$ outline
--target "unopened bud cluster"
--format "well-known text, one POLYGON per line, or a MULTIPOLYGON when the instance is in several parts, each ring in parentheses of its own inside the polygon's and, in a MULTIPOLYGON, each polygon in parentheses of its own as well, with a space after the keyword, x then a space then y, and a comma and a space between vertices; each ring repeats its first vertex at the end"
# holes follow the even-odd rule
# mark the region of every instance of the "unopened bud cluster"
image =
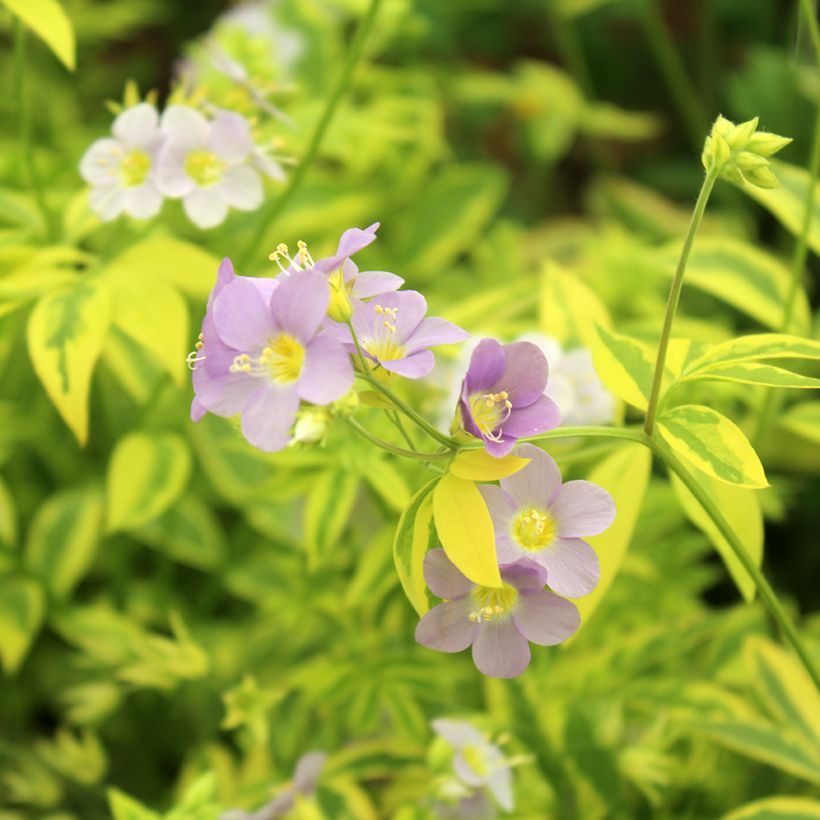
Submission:
POLYGON ((778 152, 790 143, 792 139, 775 134, 757 130, 759 120, 756 118, 736 125, 724 117, 718 116, 705 142, 702 158, 703 167, 709 172, 716 172, 718 176, 739 185, 746 183, 763 188, 776 188, 779 183, 772 169, 768 158, 778 152))

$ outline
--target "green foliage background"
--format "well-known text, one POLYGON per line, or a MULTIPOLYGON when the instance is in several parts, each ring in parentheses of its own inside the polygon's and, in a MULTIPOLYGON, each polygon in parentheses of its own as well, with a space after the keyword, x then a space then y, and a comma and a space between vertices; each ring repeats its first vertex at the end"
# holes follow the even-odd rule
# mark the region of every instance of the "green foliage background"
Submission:
MULTIPOLYGON (((681 237, 701 179, 699 154, 709 124, 720 111, 737 122, 759 115, 764 128, 795 138, 783 155, 782 189, 759 204, 725 183, 717 188, 691 261, 677 332, 702 344, 780 328, 820 85, 795 3, 705 1, 694 3, 450 0, 385 0, 361 66, 298 193, 250 250, 258 216, 234 213, 223 227, 202 233, 170 202, 155 221, 100 224, 88 211, 77 165, 87 145, 110 129, 104 100, 119 99, 129 78, 166 96, 174 64, 224 9, 224 3, 65 0, 77 37, 77 72, 69 74, 37 38, 27 38, 25 72, 15 73, 11 13, 0 12, 0 112, 0 818, 215 817, 223 807, 261 805, 310 748, 330 752, 320 810, 328 817, 424 818, 434 767, 428 756, 432 717, 468 716, 492 733, 508 733, 510 753, 531 756, 516 772, 517 818, 758 817, 764 809, 738 807, 772 796, 766 817, 820 817, 820 702, 812 683, 775 636, 764 610, 734 569, 745 603, 706 535, 689 523, 666 476, 653 474, 634 536, 614 581, 569 646, 536 651, 531 669, 514 682, 483 679, 466 656, 438 655, 413 644, 416 614, 401 591, 391 545, 399 514, 428 476, 421 466, 398 463, 334 428, 325 447, 267 456, 249 448, 229 422, 209 416, 195 427, 187 418, 191 392, 184 364, 221 256, 240 260, 242 274, 272 273, 265 256, 279 241, 307 240, 315 257, 331 250, 342 229, 382 220, 379 241, 361 255, 368 268, 395 271, 428 296, 432 309, 474 332, 508 338, 538 329, 570 346, 594 344, 593 320, 654 346, 681 237), (38 202, 19 140, 28 118, 48 217, 38 202), (67 372, 90 392, 62 398, 62 419, 50 398, 67 372)), ((820 654, 818 519, 820 416, 817 403, 790 395, 759 445, 771 488, 720 499, 724 513, 740 522, 766 517, 764 569, 795 614, 810 652, 820 654)), ((304 56, 291 71, 284 104, 295 125, 280 129, 288 154, 301 156, 365 4, 356 0, 281 0, 278 20, 303 39, 304 56)), ((745 384, 690 382, 683 397, 722 409, 752 435, 762 391, 745 384)), ((622 443, 550 446, 565 473, 577 478, 616 464, 622 443)), ((792 332, 819 339, 811 279, 799 298, 792 332)), ((415 384, 407 396, 432 413, 443 395, 415 384)), ((811 223, 811 254, 820 251, 819 216, 811 223)), ((628 509, 630 487, 607 486, 628 509)), ((211 78, 212 94, 231 94, 223 79, 211 78)), ((376 410, 361 411, 378 430, 376 410)))

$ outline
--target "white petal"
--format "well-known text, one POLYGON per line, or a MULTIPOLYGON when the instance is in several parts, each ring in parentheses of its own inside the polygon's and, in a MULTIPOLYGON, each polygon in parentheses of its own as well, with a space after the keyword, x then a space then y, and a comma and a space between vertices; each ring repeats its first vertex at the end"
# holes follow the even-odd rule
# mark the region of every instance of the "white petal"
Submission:
POLYGON ((111 186, 97 187, 91 190, 89 197, 89 204, 92 210, 99 216, 102 221, 109 221, 114 219, 122 213, 125 205, 125 191, 120 186, 111 186))
POLYGON ((119 171, 121 159, 123 155, 122 148, 116 140, 109 138, 105 138, 95 141, 87 150, 80 161, 80 172, 84 180, 95 186, 107 186, 119 183, 119 171))
POLYGON ((158 130, 159 116, 155 107, 147 103, 141 103, 131 108, 127 109, 118 115, 114 121, 112 128, 114 135, 121 141, 130 147, 151 148, 155 147, 159 135, 158 130))
POLYGON ((173 142, 169 142, 164 146, 159 155, 157 166, 157 186, 164 195, 173 198, 179 198, 185 196, 195 190, 196 184, 187 174, 184 169, 184 164, 189 150, 186 146, 173 142))
POLYGON ((435 732, 445 739, 449 744, 458 749, 470 745, 485 745, 486 741, 483 734, 468 722, 443 718, 432 720, 431 725, 435 732))
POLYGON ((250 211, 259 207, 263 198, 263 189, 260 177, 257 172, 248 166, 242 165, 228 170, 224 175, 219 185, 224 197, 228 204, 240 210, 250 211))
POLYGON ((280 182, 285 182, 287 176, 281 165, 270 157, 265 154, 262 150, 255 148, 252 153, 251 158, 251 162, 257 169, 270 178, 280 182))
POLYGON ((160 210, 163 198, 152 181, 142 185, 126 189, 126 194, 124 211, 137 219, 147 219, 156 215, 160 210))
POLYGON ((204 144, 208 138, 209 126, 207 119, 199 112, 189 106, 173 105, 166 108, 162 116, 161 123, 162 131, 174 142, 191 148, 198 147, 204 144))
POLYGON ((215 187, 210 188, 198 188, 184 197, 183 203, 185 211, 191 221, 199 227, 205 229, 214 227, 222 223, 227 216, 228 206, 220 190, 215 187))
POLYGON ((207 141, 209 146, 214 153, 222 159, 232 163, 239 162, 245 159, 253 147, 250 135, 250 127, 248 121, 240 114, 224 111, 220 111, 210 125, 207 141))

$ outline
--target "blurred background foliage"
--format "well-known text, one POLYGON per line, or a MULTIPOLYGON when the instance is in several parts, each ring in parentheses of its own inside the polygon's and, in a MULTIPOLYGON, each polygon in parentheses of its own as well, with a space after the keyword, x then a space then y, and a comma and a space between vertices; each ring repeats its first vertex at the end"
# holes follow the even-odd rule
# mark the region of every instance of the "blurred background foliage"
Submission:
MULTIPOLYGON (((184 364, 221 256, 233 256, 243 274, 273 273, 265 256, 278 242, 305 239, 316 257, 330 251, 343 228, 382 220, 379 241, 361 255, 368 268, 393 270, 426 294, 434 311, 474 331, 506 339, 538 330, 569 346, 588 345, 593 319, 654 344, 677 250, 701 177, 699 154, 709 124, 719 112, 736 121, 760 115, 762 127, 795 138, 782 160, 806 167, 820 85, 794 3, 773 0, 672 2, 649 0, 385 0, 351 93, 344 99, 304 184, 253 248, 259 215, 234 213, 224 226, 205 233, 190 225, 174 202, 149 224, 124 219, 103 226, 89 213, 77 166, 84 149, 111 127, 106 101, 121 100, 127 80, 165 100, 179 71, 190 71, 207 100, 254 115, 254 98, 211 66, 203 37, 213 37, 289 117, 264 120, 265 134, 296 160, 303 153, 365 4, 362 0, 280 0, 254 5, 269 25, 245 28, 223 2, 65 0, 78 40, 77 72, 71 74, 32 36, 21 86, 13 65, 12 16, 0 12, 0 448, 0 814, 1 818, 211 818, 229 806, 257 807, 290 778, 296 759, 312 748, 330 753, 317 801, 322 816, 424 818, 431 815, 431 718, 466 715, 489 732, 509 735, 508 753, 530 756, 516 771, 516 818, 712 818, 771 796, 819 797, 820 731, 816 691, 775 637, 761 605, 743 602, 705 535, 686 521, 664 476, 653 476, 631 546, 608 592, 568 647, 536 651, 531 669, 515 682, 483 679, 465 656, 435 655, 412 642, 416 616, 399 588, 390 550, 398 515, 425 478, 424 469, 385 458, 334 428, 324 446, 270 456, 249 449, 229 422, 209 416, 196 427, 187 419, 191 392, 184 364), (109 283, 110 303, 66 312, 65 323, 87 323, 89 398, 59 415, 35 374, 28 348, 32 304, 93 269, 109 283), (50 221, 40 210, 19 148, 21 118, 29 117, 50 221)), ((794 238, 771 213, 726 184, 718 186, 693 256, 677 331, 701 342, 778 328, 794 238)), ((812 653, 820 651, 818 516, 820 445, 817 404, 791 397, 760 447, 772 489, 747 496, 744 516, 765 516, 765 570, 796 612, 812 653)), ((591 442, 550 448, 566 473, 579 478, 624 446, 591 442)), ((702 403, 720 403, 742 421, 760 402, 749 386, 689 387, 702 403)), ((412 399, 435 415, 460 375, 444 360, 439 391, 415 385, 412 399)), ((813 803, 770 801, 767 817, 819 816, 813 803)), ((818 339, 811 284, 797 310, 803 332, 818 339)), ((754 805, 732 817, 764 816, 754 805)), ((361 410, 378 430, 377 413, 361 410)))

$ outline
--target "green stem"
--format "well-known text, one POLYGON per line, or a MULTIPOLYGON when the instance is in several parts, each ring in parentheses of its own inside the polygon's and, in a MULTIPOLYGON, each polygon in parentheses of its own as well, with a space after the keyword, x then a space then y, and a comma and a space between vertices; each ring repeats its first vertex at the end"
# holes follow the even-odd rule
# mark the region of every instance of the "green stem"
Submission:
POLYGON ((33 151, 31 119, 31 111, 25 85, 26 61, 26 32, 24 24, 19 20, 15 20, 14 39, 14 84, 18 110, 22 164, 39 210, 43 220, 47 238, 52 241, 56 235, 54 219, 46 200, 41 179, 36 168, 33 151))
POLYGON ((708 129, 708 122, 696 89, 691 82, 675 42, 665 22, 658 0, 646 0, 642 5, 641 19, 652 52, 678 109, 679 114, 693 146, 699 150, 702 146, 703 135, 708 129))
MULTIPOLYGON (((648 439, 645 433, 640 428, 623 428, 600 426, 563 426, 550 431, 532 436, 519 439, 520 443, 535 442, 575 437, 590 438, 603 438, 624 440, 636 442, 649 446, 648 439)), ((468 443, 461 448, 466 450, 479 449, 485 447, 483 442, 476 440, 468 443)))
POLYGON ((820 26, 815 15, 816 13, 812 0, 800 0, 801 6, 802 17, 809 29, 809 33, 818 63, 820 66, 820 26))
POLYGON ((342 98, 350 83, 355 69, 361 57, 368 37, 381 4, 382 0, 372 0, 356 31, 345 62, 340 71, 335 85, 328 99, 323 112, 312 134, 304 155, 294 171, 286 188, 279 197, 263 206, 257 214, 257 226, 243 252, 239 257, 239 266, 241 270, 252 263, 255 253, 272 225, 301 186, 307 173, 313 165, 326 132, 342 98))
POLYGON ((409 434, 403 423, 399 414, 395 411, 385 411, 388 418, 398 430, 400 434, 404 439, 410 449, 415 450, 415 444, 409 434))
POLYGON ((349 426, 359 435, 376 446, 394 455, 402 457, 426 462, 451 458, 452 453, 448 452, 438 453, 434 452, 430 453, 404 449, 391 444, 374 435, 353 419, 347 418, 343 420, 349 426))
POLYGON ((738 559, 753 580, 762 600, 778 625, 787 641, 791 644, 816 686, 820 689, 820 672, 802 642, 796 628, 783 608, 775 592, 709 494, 669 449, 662 443, 655 441, 650 444, 656 453, 681 480, 714 522, 738 559))
POLYGON ((684 280, 685 269, 694 239, 702 218, 710 195, 717 177, 715 171, 709 171, 705 177, 695 205, 674 276, 667 304, 658 350, 644 427, 646 434, 651 436, 654 428, 655 417, 657 412, 671 332, 684 280))

